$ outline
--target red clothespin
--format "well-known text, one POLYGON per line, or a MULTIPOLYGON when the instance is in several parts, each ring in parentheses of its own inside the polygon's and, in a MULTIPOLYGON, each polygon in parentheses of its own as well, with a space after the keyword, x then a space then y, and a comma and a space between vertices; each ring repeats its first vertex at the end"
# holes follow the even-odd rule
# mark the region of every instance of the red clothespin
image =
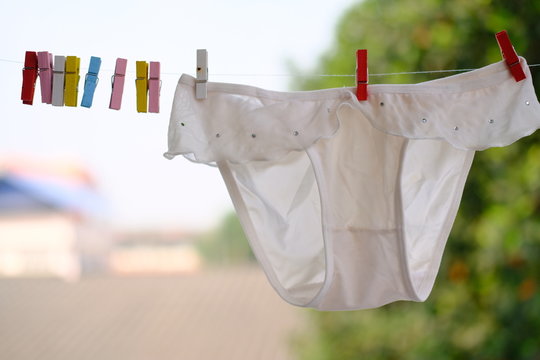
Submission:
POLYGON ((25 57, 23 72, 23 82, 22 86, 21 99, 24 104, 32 105, 34 96, 36 82, 38 75, 38 64, 37 53, 32 51, 27 51, 25 57))
POLYGON ((496 38, 502 54, 510 71, 517 82, 518 82, 526 78, 525 74, 520 64, 519 59, 506 31, 504 30, 496 34, 496 38))
POLYGON ((368 72, 367 53, 367 49, 361 49, 356 51, 356 69, 357 91, 357 100, 362 101, 367 100, 368 93, 367 89, 368 79, 368 72))

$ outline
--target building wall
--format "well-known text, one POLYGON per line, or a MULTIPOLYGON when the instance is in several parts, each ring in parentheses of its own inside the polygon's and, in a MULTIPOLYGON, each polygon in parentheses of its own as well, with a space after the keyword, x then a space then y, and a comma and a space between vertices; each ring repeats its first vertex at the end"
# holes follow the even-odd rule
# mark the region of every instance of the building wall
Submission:
POLYGON ((81 272, 81 268, 77 248, 77 222, 72 218, 64 214, 48 213, 47 214, 23 215, 12 215, 0 217, 0 276, 9 277, 25 276, 40 277, 58 277, 68 280, 77 280, 81 272))

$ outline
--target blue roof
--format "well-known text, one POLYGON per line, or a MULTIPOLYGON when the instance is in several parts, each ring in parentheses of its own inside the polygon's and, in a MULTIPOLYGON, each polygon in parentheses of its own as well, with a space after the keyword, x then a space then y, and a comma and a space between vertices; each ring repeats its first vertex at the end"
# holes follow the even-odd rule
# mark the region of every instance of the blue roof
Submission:
POLYGON ((72 212, 84 215, 89 215, 96 214, 102 211, 104 207, 104 202, 95 189, 87 184, 81 183, 71 183, 63 181, 60 179, 44 178, 36 176, 14 174, 8 173, 0 173, 0 213, 5 213, 39 211, 55 210, 59 211, 72 212))

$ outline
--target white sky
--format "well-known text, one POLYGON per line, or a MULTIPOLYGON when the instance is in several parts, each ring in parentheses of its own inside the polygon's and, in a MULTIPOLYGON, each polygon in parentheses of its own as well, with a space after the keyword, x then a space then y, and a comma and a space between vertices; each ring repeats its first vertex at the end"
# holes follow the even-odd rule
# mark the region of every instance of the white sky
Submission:
POLYGON ((319 54, 330 45, 339 16, 354 0, 236 0, 220 1, 214 0, 176 1, 168 0, 134 1, 29 1, 5 1, 0 12, 0 31, 3 35, 0 58, 23 62, 25 50, 48 51, 56 55, 75 55, 81 57, 81 81, 79 85, 79 105, 90 55, 103 58, 99 81, 92 109, 58 107, 42 104, 38 83, 33 106, 22 105, 20 98, 22 64, 0 61, 0 107, 0 156, 22 155, 34 158, 68 158, 80 161, 92 171, 108 204, 107 216, 113 226, 123 229, 140 229, 156 227, 198 229, 213 225, 232 205, 218 170, 204 165, 194 164, 180 157, 170 161, 161 156, 166 150, 166 133, 175 85, 181 72, 194 75, 196 48, 206 48, 209 53, 209 74, 211 81, 243 83, 276 90, 287 90, 288 77, 273 77, 211 76, 215 74, 287 74, 286 61, 290 60, 309 69, 315 62, 319 54), (160 61, 162 74, 161 114, 138 114, 135 109, 134 69, 136 60, 160 61), (121 111, 109 110, 110 78, 117 57, 128 58, 128 71, 121 111))

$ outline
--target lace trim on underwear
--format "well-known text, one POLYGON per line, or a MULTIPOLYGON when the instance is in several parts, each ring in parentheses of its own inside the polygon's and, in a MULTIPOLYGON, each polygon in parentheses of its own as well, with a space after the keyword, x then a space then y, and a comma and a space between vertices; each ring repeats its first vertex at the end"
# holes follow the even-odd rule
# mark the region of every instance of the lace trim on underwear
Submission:
POLYGON ((215 93, 202 103, 194 99, 192 86, 180 82, 176 92, 169 127, 169 151, 163 155, 170 159, 178 155, 183 155, 189 160, 214 166, 216 162, 226 160, 235 163, 243 163, 251 161, 270 161, 280 159, 290 152, 305 150, 320 139, 332 137, 340 128, 336 110, 338 104, 343 101, 339 98, 348 96, 344 91, 335 101, 333 109, 329 108, 327 102, 319 100, 281 101, 267 101, 256 98, 226 93, 215 93))
POLYGON ((415 139, 440 139, 446 141, 456 148, 464 150, 482 150, 492 147, 500 147, 507 146, 520 139, 531 134, 540 127, 540 105, 537 100, 530 71, 524 58, 520 60, 526 74, 526 80, 516 82, 508 70, 503 67, 496 71, 498 63, 470 72, 419 84, 417 92, 408 92, 410 85, 382 85, 372 90, 368 101, 359 102, 352 92, 349 96, 350 101, 342 103, 339 112, 346 106, 359 110, 360 115, 371 122, 372 126, 388 134, 415 139), (461 85, 462 91, 441 92, 439 88, 461 85), (475 84, 482 82, 484 87, 478 88, 475 84))
POLYGON ((470 72, 412 85, 371 85, 368 101, 357 102, 353 88, 345 88, 300 92, 276 92, 245 85, 208 83, 208 98, 202 101, 194 100, 194 79, 186 74, 181 77, 175 95, 169 128, 169 151, 163 155, 169 159, 181 154, 191 161, 213 165, 219 161, 225 160, 235 163, 254 161, 270 161, 280 159, 289 152, 305 150, 321 139, 332 137, 340 127, 340 117, 346 107, 355 109, 376 128, 388 134, 415 139, 443 139, 458 149, 469 150, 481 150, 491 147, 506 146, 525 136, 531 135, 540 125, 540 105, 537 100, 530 72, 525 59, 520 60, 526 74, 526 79, 516 83, 502 61, 470 72))

